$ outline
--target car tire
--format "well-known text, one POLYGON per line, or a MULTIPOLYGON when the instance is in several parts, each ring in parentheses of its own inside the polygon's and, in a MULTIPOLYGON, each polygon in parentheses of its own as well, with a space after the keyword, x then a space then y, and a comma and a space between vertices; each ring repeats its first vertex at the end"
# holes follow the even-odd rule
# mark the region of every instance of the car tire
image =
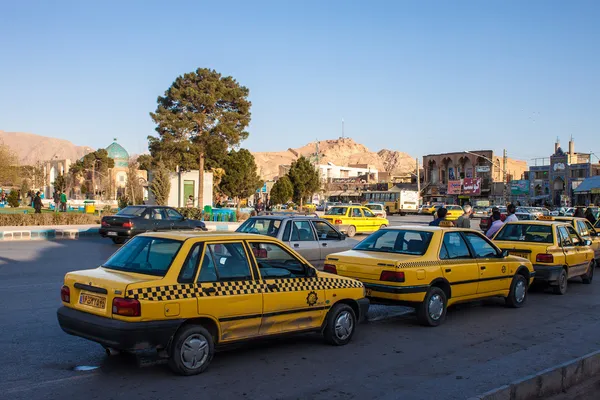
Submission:
POLYGON ((417 307, 416 312, 418 322, 424 326, 432 326, 430 327, 438 326, 445 321, 447 309, 447 297, 444 291, 438 287, 431 287, 428 291, 422 303, 417 307), (442 310, 438 310, 440 306, 442 310))
POLYGON ((114 244, 120 245, 125 243, 126 241, 126 239, 125 238, 117 237, 115 238, 111 238, 114 244))
POLYGON ((324 340, 329 344, 339 346, 345 345, 349 343, 355 331, 357 323, 357 318, 353 309, 348 304, 341 304, 337 303, 328 313, 326 319, 326 324, 323 333, 324 340))
POLYGON ((594 271, 595 267, 595 263, 593 261, 589 263, 588 269, 584 275, 582 275, 582 282, 585 284, 591 284, 593 279, 594 271))
POLYGON ((523 275, 517 274, 513 278, 508 296, 505 299, 506 305, 513 308, 519 308, 523 306, 527 298, 528 285, 528 281, 523 275))
POLYGON ((187 376, 198 374, 206 370, 214 355, 214 341, 212 335, 203 327, 199 325, 189 325, 183 327, 175 336, 172 342, 168 362, 168 364, 172 371, 180 375, 187 376), (200 362, 196 359, 200 356, 200 362))
POLYGON ((349 237, 354 237, 356 234, 356 227, 352 226, 349 226, 347 230, 346 235, 349 237))
POLYGON ((567 273, 565 269, 563 268, 558 278, 557 283, 554 287, 553 285, 553 291, 555 294, 562 295, 566 294, 567 290, 567 273))

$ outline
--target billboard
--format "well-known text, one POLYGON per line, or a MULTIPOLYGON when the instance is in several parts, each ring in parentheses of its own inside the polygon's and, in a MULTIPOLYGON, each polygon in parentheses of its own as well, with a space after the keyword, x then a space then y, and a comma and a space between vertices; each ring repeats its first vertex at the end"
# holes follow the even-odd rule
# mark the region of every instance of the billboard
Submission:
POLYGON ((463 182, 463 194, 472 195, 480 195, 481 193, 481 178, 465 178, 463 182))
POLYGON ((511 189, 511 195, 517 195, 515 196, 524 195, 528 195, 529 193, 529 180, 513 180, 510 185, 511 189))
POLYGON ((460 194, 461 192, 461 181, 459 180, 452 180, 448 181, 448 187, 447 194, 451 195, 452 194, 460 194))
POLYGON ((490 172, 490 166, 477 166, 476 168, 476 172, 481 173, 485 173, 490 172))

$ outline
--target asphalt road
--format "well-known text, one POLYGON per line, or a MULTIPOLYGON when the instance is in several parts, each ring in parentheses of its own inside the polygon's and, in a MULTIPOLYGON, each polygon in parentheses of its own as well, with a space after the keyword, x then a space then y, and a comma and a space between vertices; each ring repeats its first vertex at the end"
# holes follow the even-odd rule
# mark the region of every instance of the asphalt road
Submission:
POLYGON ((451 308, 445 324, 436 328, 425 328, 416 324, 413 316, 404 314, 404 309, 375 307, 369 318, 373 320, 360 326, 352 342, 346 347, 327 347, 318 335, 306 335, 251 344, 218 353, 207 371, 202 375, 184 378, 173 375, 166 366, 138 367, 133 357, 107 357, 99 345, 63 333, 57 323, 55 313, 60 304, 59 291, 64 273, 72 270, 96 267, 116 249, 112 242, 99 240, 0 243, 0 347, 3 351, 0 367, 0 399, 179 399, 183 398, 256 399, 464 399, 600 348, 600 281, 587 286, 573 281, 565 297, 542 292, 530 293, 526 307, 517 310, 505 308, 501 299, 495 299, 451 308), (78 366, 99 367, 90 371, 75 371, 78 366))

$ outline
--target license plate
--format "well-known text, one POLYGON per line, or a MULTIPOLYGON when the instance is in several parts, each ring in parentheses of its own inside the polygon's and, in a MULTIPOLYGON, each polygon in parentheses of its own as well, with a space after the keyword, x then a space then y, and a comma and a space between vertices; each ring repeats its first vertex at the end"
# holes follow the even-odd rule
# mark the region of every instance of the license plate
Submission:
POLYGON ((371 296, 372 292, 371 289, 366 289, 366 296, 371 296))
POLYGON ((116 232, 109 232, 108 231, 107 236, 118 236, 118 233, 116 232))
POLYGON ((510 252, 511 255, 520 257, 524 258, 528 258, 527 254, 523 253, 514 252, 510 252))
POLYGON ((81 293, 83 294, 80 294, 79 302, 80 304, 96 308, 103 309, 106 307, 106 298, 104 297, 87 294, 81 293))

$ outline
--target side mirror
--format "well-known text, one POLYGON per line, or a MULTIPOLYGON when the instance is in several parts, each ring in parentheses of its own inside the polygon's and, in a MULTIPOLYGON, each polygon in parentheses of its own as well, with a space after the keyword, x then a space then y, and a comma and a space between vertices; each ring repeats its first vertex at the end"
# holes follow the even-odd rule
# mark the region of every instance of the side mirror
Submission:
POLYGON ((508 250, 502 250, 501 255, 502 258, 505 258, 509 256, 509 254, 508 250))
POLYGON ((304 266, 307 268, 307 276, 310 277, 315 277, 317 276, 317 272, 316 271, 312 266, 308 265, 304 266))
POLYGON ((582 242, 582 246, 590 246, 592 245, 592 241, 590 240, 583 240, 582 242))
POLYGON ((344 233, 340 233, 340 240, 344 240, 346 239, 346 235, 344 233))

